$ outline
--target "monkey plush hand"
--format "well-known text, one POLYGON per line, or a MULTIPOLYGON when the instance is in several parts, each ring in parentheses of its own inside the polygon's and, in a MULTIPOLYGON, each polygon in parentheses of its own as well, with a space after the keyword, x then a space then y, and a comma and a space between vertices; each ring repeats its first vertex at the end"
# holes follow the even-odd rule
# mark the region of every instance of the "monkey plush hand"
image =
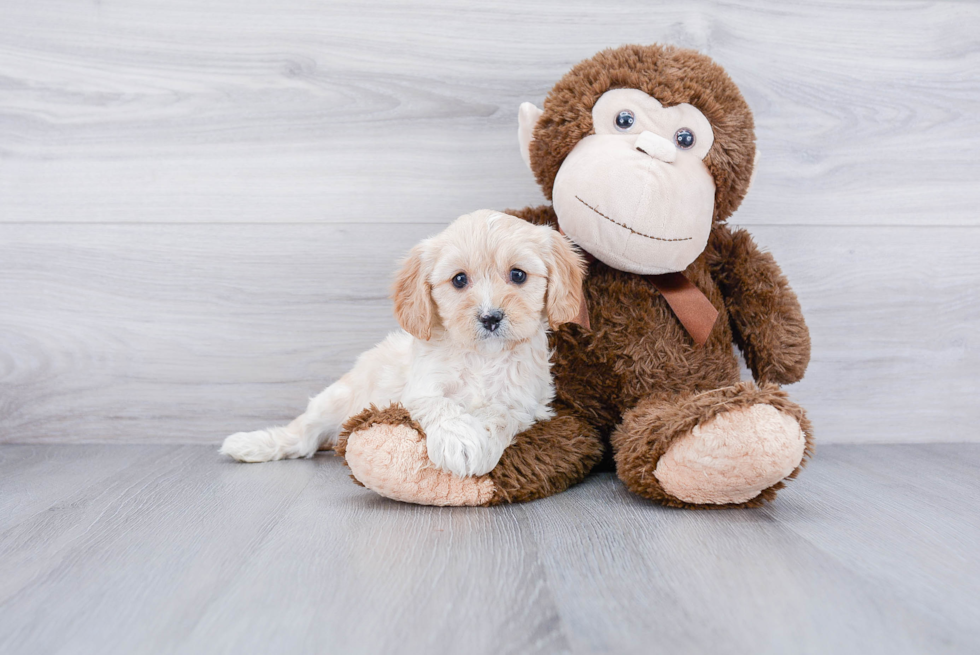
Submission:
MULTIPOLYGON (((581 324, 567 324, 553 334, 556 416, 518 435, 495 469, 487 476, 419 481, 417 493, 401 494, 399 500, 431 504, 492 504, 530 500, 557 493, 582 480, 610 448, 618 476, 631 491, 662 504, 683 507, 741 507, 761 505, 798 472, 811 450, 811 428, 804 412, 777 386, 801 380, 809 360, 809 335, 796 297, 772 257, 760 251, 747 232, 725 225, 748 191, 755 158, 753 116, 738 89, 720 66, 695 51, 655 45, 606 50, 572 68, 547 95, 543 111, 526 102, 520 109, 518 134, 523 156, 552 205, 507 212, 561 230, 591 257, 581 324), (741 382, 733 343, 740 349, 756 381, 741 382)), ((385 479, 399 478, 398 489, 425 467, 423 435, 408 415, 392 411, 360 416, 342 445, 354 475, 386 462, 385 479), (412 457, 389 454, 415 451, 412 457)), ((385 484, 361 480, 384 495, 385 484)))

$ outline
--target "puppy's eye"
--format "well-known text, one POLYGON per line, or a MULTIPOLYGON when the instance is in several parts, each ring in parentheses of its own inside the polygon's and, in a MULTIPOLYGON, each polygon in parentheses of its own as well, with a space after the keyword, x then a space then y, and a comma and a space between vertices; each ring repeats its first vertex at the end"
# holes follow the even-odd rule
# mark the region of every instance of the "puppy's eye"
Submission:
POLYGON ((468 282, 468 279, 465 273, 458 273, 452 278, 452 282, 453 286, 457 289, 461 289, 465 288, 468 282))
POLYGON ((629 110, 621 110, 618 114, 615 120, 616 128, 621 131, 628 131, 634 124, 635 120, 635 116, 633 112, 629 110))
POLYGON ((510 277, 512 282, 519 285, 524 283, 527 278, 527 273, 520 269, 515 268, 510 271, 510 277))
POLYGON ((695 145, 695 136, 692 131, 687 128, 681 128, 675 133, 674 138, 676 146, 681 149, 689 149, 695 145))

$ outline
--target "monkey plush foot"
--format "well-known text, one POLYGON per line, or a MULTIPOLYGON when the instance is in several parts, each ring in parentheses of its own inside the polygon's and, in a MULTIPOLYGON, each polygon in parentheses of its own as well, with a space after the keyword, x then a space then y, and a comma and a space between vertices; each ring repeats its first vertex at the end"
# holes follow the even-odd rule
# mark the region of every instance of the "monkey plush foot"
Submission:
POLYGON ((367 488, 385 497, 404 502, 426 505, 449 506, 474 506, 487 504, 494 495, 495 485, 488 476, 462 478, 436 468, 429 460, 422 430, 401 406, 393 406, 381 411, 373 407, 352 418, 345 427, 337 451, 344 456, 355 480, 367 488))
POLYGON ((654 475, 667 493, 686 502, 700 504, 742 503, 758 496, 760 492, 780 482, 796 469, 802 460, 806 443, 799 422, 794 418, 765 403, 723 413, 679 437, 659 460, 654 475))
POLYGON ((795 477, 810 449, 809 423, 801 408, 787 399, 784 393, 774 386, 756 387, 750 383, 741 384, 699 395, 641 403, 627 414, 621 427, 613 437, 618 473, 631 489, 648 497, 676 506, 755 506, 773 498, 785 479, 795 477))

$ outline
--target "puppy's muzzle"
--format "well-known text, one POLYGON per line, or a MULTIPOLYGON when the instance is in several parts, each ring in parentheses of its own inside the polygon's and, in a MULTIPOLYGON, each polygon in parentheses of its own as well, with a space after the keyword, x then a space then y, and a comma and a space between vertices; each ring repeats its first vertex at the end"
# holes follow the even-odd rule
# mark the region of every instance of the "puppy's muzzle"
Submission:
POLYGON ((504 313, 498 309, 479 316, 478 320, 487 331, 493 333, 498 329, 504 317, 504 313))

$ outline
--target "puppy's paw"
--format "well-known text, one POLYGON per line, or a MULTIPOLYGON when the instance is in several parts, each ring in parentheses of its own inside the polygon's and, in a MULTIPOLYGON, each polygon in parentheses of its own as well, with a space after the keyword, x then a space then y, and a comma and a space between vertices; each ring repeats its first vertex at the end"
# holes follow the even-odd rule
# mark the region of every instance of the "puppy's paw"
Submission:
POLYGON ((284 455, 281 450, 279 439, 271 430, 260 430, 251 432, 239 432, 226 438, 219 452, 242 462, 263 462, 282 459, 284 455))
POLYGON ((448 419, 426 429, 426 442, 429 459, 436 467, 461 477, 476 476, 486 474, 494 468, 499 460, 500 454, 495 455, 490 446, 490 436, 485 426, 471 415, 464 414, 460 416, 448 419))

